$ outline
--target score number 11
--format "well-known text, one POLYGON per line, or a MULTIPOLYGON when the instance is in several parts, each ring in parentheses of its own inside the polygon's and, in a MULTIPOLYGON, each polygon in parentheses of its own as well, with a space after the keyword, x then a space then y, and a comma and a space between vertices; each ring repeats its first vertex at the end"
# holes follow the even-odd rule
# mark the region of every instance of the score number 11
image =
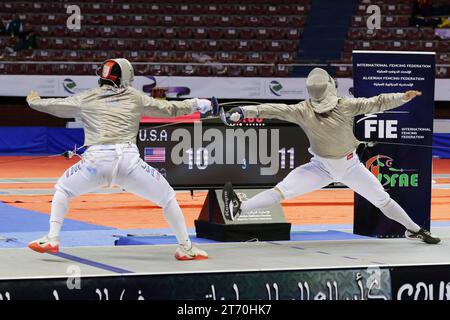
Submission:
MULTIPOLYGON (((194 154, 193 149, 191 148, 185 151, 188 155, 188 163, 189 169, 194 169, 194 162, 197 167, 198 169, 203 170, 208 167, 209 154, 207 148, 200 148, 196 150, 195 155, 194 154), (194 160, 194 156, 195 156, 195 162, 194 160)), ((295 149, 292 147, 288 149, 284 148, 279 150, 280 158, 280 165, 281 169, 286 169, 286 159, 287 153, 289 156, 289 169, 293 169, 295 165, 295 149)))

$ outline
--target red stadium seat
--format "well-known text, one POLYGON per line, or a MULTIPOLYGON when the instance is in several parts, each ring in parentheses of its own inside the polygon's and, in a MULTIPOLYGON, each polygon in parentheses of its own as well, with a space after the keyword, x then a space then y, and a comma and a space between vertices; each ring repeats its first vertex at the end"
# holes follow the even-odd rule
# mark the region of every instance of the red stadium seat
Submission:
POLYGON ((251 63, 261 63, 263 62, 261 53, 252 51, 248 56, 247 60, 251 63))
POLYGON ((190 43, 191 50, 192 50, 196 52, 200 52, 205 50, 205 41, 201 40, 191 40, 190 43))
POLYGON ((278 41, 272 40, 274 41, 269 41, 267 46, 267 50, 272 51, 279 51, 283 50, 282 45, 280 41, 278 41))
POLYGON ((439 52, 443 52, 450 53, 450 41, 441 40, 440 42, 439 40, 439 52))
POLYGON ((163 39, 158 41, 159 43, 159 48, 164 51, 171 51, 174 47, 174 42, 172 40, 168 39, 163 39))
POLYGON ((280 64, 275 67, 274 76, 279 77, 284 77, 288 76, 290 72, 289 67, 285 65, 280 64))
POLYGON ((448 67, 439 67, 437 68, 437 72, 436 74, 437 78, 450 78, 450 68, 448 67))
POLYGON ((395 49, 393 50, 401 51, 405 49, 406 43, 405 41, 399 41, 395 40, 391 42, 391 48, 395 49))
POLYGON ((242 75, 242 67, 240 66, 228 65, 224 71, 226 72, 221 74, 232 77, 238 77, 242 75))
POLYGON ((249 51, 250 49, 250 45, 248 41, 242 40, 237 42, 236 50, 239 51, 249 51))
POLYGON ((298 50, 298 41, 282 41, 282 50, 286 51, 287 52, 293 52, 298 50))
POLYGON ((426 40, 434 40, 436 38, 434 29, 430 28, 422 28, 421 30, 422 34, 422 38, 426 40))
POLYGON ((219 52, 216 56, 216 60, 220 62, 227 63, 231 62, 233 58, 229 52, 219 52))
POLYGON ((238 31, 238 35, 239 39, 252 39, 254 36, 254 31, 252 29, 248 29, 247 28, 243 29, 239 29, 238 31))
POLYGON ((145 29, 141 27, 134 27, 129 35, 135 38, 144 38, 146 36, 145 31, 145 29))
POLYGON ((220 45, 220 41, 212 40, 208 40, 206 43, 206 47, 205 45, 206 50, 211 51, 216 51, 221 50, 222 46, 220 45))
POLYGON ((217 40, 222 38, 223 36, 223 29, 219 28, 212 28, 208 29, 208 36, 210 39, 214 39, 217 40))
POLYGON ((194 28, 193 37, 195 38, 202 39, 207 38, 207 33, 205 28, 196 28, 195 30, 194 28))
POLYGON ((396 26, 399 27, 408 27, 410 23, 410 16, 400 15, 402 16, 397 16, 396 26))
POLYGON ((174 49, 178 51, 184 51, 189 50, 189 44, 186 40, 182 39, 183 40, 178 40, 175 42, 174 49))
POLYGON ((211 70, 210 66, 204 65, 200 65, 202 66, 197 66, 196 73, 195 75, 198 76, 204 77, 212 75, 211 74, 211 70))
MULTIPOLYGON (((161 37, 161 29, 157 27, 148 27, 150 28, 145 28, 143 32, 145 37, 148 38, 152 39, 156 39, 161 37)), ((133 36, 133 34, 130 35, 133 36)))
POLYGON ((248 54, 245 52, 235 52, 237 53, 232 53, 232 62, 237 63, 247 63, 248 61, 248 54))
MULTIPOLYGON (((142 40, 136 40, 140 42, 140 46, 134 46, 133 44, 133 49, 136 50, 142 50, 157 51, 159 48, 158 44, 159 42, 158 40, 150 39, 146 39, 142 40)), ((136 43, 135 40, 133 40, 133 43, 136 43)))
POLYGON ((115 42, 115 49, 118 50, 125 51, 129 49, 131 49, 131 41, 123 39, 116 39, 115 42))
POLYGON ((274 66, 262 66, 258 68, 258 75, 262 77, 272 77, 274 74, 274 66))
POLYGON ((230 40, 224 40, 221 42, 222 48, 226 48, 226 50, 230 51, 234 51, 236 49, 237 43, 236 41, 230 40))
POLYGON ((304 17, 302 16, 292 16, 286 25, 287 26, 295 27, 299 28, 304 26, 306 21, 304 17))
POLYGON ((421 34, 420 29, 416 28, 408 28, 406 32, 407 34, 407 39, 410 40, 416 40, 421 38, 422 36, 422 32, 421 34))
POLYGON ((127 59, 133 63, 134 62, 138 61, 142 61, 140 58, 139 51, 135 50, 131 51, 124 51, 123 53, 123 57, 127 59))
MULTIPOLYGON (((72 61, 77 62, 75 61, 80 61, 81 59, 79 51, 75 50, 69 50, 64 53, 64 60, 67 61, 72 61)), ((92 61, 91 59, 90 61, 92 61)))
POLYGON ((185 65, 183 66, 182 67, 181 72, 183 76, 191 76, 195 75, 196 71, 196 67, 191 65, 185 65))
POLYGON ((203 20, 201 16, 192 16, 188 23, 190 24, 188 25, 195 26, 204 26, 203 20))
POLYGON ((299 40, 301 36, 301 34, 300 29, 289 29, 285 37, 282 38, 285 38, 293 40, 299 40))
POLYGON ((132 24, 133 22, 132 17, 127 15, 118 15, 116 19, 116 24, 119 25, 124 26, 128 26, 132 24))
POLYGON ((413 51, 420 51, 422 48, 422 46, 420 42, 418 41, 407 41, 405 47, 406 50, 413 51))
POLYGON ((262 53, 263 61, 266 63, 276 63, 277 61, 277 54, 273 52, 264 52, 262 53))
POLYGON ((350 77, 352 73, 351 70, 352 69, 348 66, 338 66, 336 70, 336 77, 344 77, 342 78, 350 77))
POLYGON ((163 38, 168 39, 176 38, 177 36, 174 28, 164 28, 162 34, 163 38))
POLYGON ((168 51, 159 51, 156 53, 156 57, 159 62, 170 62, 172 59, 171 53, 168 51))
POLYGON ((401 28, 397 28, 393 31, 392 36, 392 38, 398 40, 405 40, 407 36, 407 34, 406 29, 401 28))
POLYGON ((437 55, 437 63, 442 64, 449 64, 450 62, 450 53, 441 53, 437 55))
POLYGON ((255 33, 255 38, 259 39, 264 40, 269 38, 269 34, 268 29, 264 28, 258 28, 255 33))
POLYGON ((363 16, 353 16, 352 19, 351 26, 354 27, 365 27, 366 23, 366 22, 363 16))
POLYGON ((135 73, 136 75, 145 76, 150 74, 150 66, 146 64, 136 64, 134 65, 135 73))
POLYGON ((115 37, 116 35, 116 30, 113 28, 109 26, 105 26, 100 29, 98 35, 102 37, 115 37))
POLYGON ((230 28, 226 29, 226 30, 224 34, 224 37, 228 39, 237 39, 238 35, 238 33, 236 29, 234 28, 230 28))
POLYGON ((438 47, 438 42, 436 41, 426 41, 422 42, 422 49, 428 51, 437 51, 438 47))
POLYGON ((294 59, 293 54, 291 53, 285 52, 278 56, 277 60, 282 63, 293 63, 294 59))
POLYGON ((244 66, 242 73, 243 76, 246 77, 257 77, 258 75, 258 69, 254 66, 250 65, 248 66, 244 66))
POLYGON ((87 37, 97 37, 98 35, 98 27, 88 26, 86 26, 82 28, 84 31, 84 35, 87 37))

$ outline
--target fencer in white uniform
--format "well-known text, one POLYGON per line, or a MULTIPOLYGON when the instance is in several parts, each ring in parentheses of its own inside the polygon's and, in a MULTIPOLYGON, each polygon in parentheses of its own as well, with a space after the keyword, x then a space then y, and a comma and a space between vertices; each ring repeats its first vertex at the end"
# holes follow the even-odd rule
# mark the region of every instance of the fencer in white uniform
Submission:
POLYGON ((310 143, 310 152, 313 156, 310 162, 296 168, 272 189, 267 190, 246 201, 241 203, 232 189, 231 183, 226 184, 224 188, 224 196, 226 203, 226 215, 232 218, 237 216, 241 211, 246 212, 261 208, 269 207, 282 200, 292 198, 322 188, 333 182, 341 182, 365 198, 378 208, 388 217, 403 225, 406 229, 405 234, 407 238, 420 240, 432 244, 439 243, 440 239, 434 236, 430 232, 419 227, 390 195, 384 189, 380 182, 360 161, 355 151, 360 142, 355 137, 353 131, 353 118, 358 115, 380 112, 399 107, 422 93, 412 90, 405 93, 382 94, 371 98, 339 98, 334 80, 324 69, 314 68, 308 76, 306 82, 309 99, 294 105, 278 104, 263 104, 255 106, 246 106, 234 108, 227 113, 230 122, 236 122, 246 117, 274 118, 291 122, 298 124, 305 131, 310 143))
POLYGON ((41 99, 36 92, 31 92, 26 99, 31 108, 59 117, 68 118, 80 117, 83 123, 86 149, 80 161, 67 170, 59 179, 55 186, 56 190, 52 201, 50 221, 50 229, 48 235, 29 244, 31 249, 42 253, 46 252, 55 253, 59 251, 59 237, 62 224, 69 207, 70 199, 95 190, 102 186, 119 185, 127 191, 140 196, 162 207, 165 218, 173 230, 180 245, 175 252, 175 257, 179 260, 206 259, 208 256, 206 252, 192 245, 188 235, 183 214, 177 202, 175 192, 162 175, 155 169, 142 160, 135 142, 138 133, 141 116, 174 117, 198 112, 205 113, 211 110, 211 102, 205 99, 192 99, 181 101, 171 101, 155 99, 132 87, 134 72, 131 63, 125 59, 112 59, 104 62, 98 71, 100 87, 85 91, 66 98, 56 99, 41 99))

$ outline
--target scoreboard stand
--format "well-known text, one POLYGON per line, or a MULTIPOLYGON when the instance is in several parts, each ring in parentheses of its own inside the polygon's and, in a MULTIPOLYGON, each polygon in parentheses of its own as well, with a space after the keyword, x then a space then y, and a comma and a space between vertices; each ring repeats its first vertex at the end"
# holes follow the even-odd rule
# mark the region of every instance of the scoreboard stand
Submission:
MULTIPOLYGON (((222 199, 222 190, 216 190, 210 189, 208 193, 199 216, 195 223, 197 237, 209 239, 224 242, 255 241, 273 241, 290 240, 290 234, 291 224, 286 222, 283 210, 279 204, 270 208, 241 214, 235 221, 230 221, 224 218, 224 203, 222 199)), ((253 189, 237 189, 236 192, 241 200, 247 199, 261 191, 253 189)))

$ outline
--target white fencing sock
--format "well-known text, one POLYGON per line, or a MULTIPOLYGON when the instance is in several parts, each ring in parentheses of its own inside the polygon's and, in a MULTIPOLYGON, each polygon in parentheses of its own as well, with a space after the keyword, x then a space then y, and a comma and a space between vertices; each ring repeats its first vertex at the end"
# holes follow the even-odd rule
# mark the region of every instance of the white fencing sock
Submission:
POLYGON ((48 234, 49 238, 59 237, 60 232, 66 214, 68 210, 69 199, 62 191, 56 190, 52 200, 51 212, 50 221, 50 230, 48 234))
POLYGON ((385 215, 389 218, 396 221, 404 226, 409 230, 415 232, 419 231, 421 228, 415 223, 412 220, 408 215, 397 202, 392 199, 390 199, 388 203, 384 206, 379 208, 383 213, 385 215))
POLYGON ((257 209, 261 209, 270 207, 275 204, 280 202, 282 199, 280 192, 273 188, 268 190, 267 190, 256 195, 250 199, 242 202, 241 207, 242 212, 246 212, 251 211, 257 209))
POLYGON ((174 197, 169 202, 163 209, 164 215, 168 223, 173 230, 177 239, 179 244, 189 249, 193 246, 189 238, 187 230, 184 216, 178 203, 174 197))

